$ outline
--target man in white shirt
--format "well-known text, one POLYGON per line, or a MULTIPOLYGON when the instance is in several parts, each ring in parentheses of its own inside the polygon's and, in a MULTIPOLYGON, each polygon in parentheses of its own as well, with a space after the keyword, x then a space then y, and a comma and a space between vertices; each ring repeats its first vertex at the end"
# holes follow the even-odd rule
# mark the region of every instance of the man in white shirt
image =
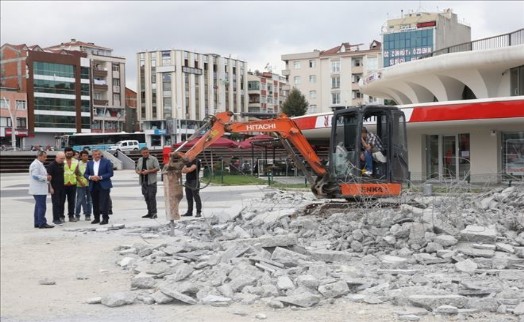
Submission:
POLYGON ((53 228, 53 225, 48 225, 45 215, 46 211, 46 198, 49 191, 49 182, 51 179, 51 175, 48 175, 47 171, 43 164, 48 156, 45 151, 37 151, 37 157, 31 164, 29 168, 30 181, 29 186, 29 194, 32 194, 35 200, 34 217, 34 227, 42 229, 47 228, 53 228))

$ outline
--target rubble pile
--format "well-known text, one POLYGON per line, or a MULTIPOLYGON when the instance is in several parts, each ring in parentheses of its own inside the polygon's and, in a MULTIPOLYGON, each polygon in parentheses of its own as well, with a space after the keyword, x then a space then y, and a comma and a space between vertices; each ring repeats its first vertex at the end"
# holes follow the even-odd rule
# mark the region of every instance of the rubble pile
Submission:
POLYGON ((451 315, 487 311, 524 316, 524 189, 520 187, 498 188, 485 194, 471 194, 432 196, 412 195, 412 202, 389 208, 374 207, 373 203, 337 210, 329 216, 303 215, 305 207, 315 202, 311 194, 299 192, 271 192, 260 200, 256 200, 237 214, 218 215, 210 218, 181 221, 174 227, 139 228, 128 232, 150 238, 174 233, 167 243, 153 245, 147 242, 119 246, 116 250, 121 255, 117 264, 133 274, 129 292, 111 294, 89 303, 101 303, 112 307, 140 301, 147 304, 179 303, 227 306, 234 302, 250 304, 260 301, 273 308, 282 308, 286 306, 309 307, 341 300, 375 304, 387 302, 408 308, 395 312, 409 320, 428 313, 451 315))

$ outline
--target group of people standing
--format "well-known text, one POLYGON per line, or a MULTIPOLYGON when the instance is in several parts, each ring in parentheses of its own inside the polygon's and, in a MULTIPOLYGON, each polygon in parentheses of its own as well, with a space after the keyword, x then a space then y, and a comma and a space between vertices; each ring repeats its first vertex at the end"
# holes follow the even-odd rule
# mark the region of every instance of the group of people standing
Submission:
POLYGON ((37 151, 37 157, 30 166, 29 170, 30 178, 29 193, 33 195, 35 200, 34 219, 34 228, 53 228, 54 226, 48 224, 45 217, 46 209, 46 196, 50 192, 53 209, 53 224, 62 226, 65 222, 65 204, 67 200, 67 214, 70 223, 80 221, 82 209, 86 221, 90 221, 92 212, 94 217, 92 224, 108 224, 111 207, 110 190, 112 186, 113 167, 110 161, 102 157, 102 152, 98 150, 93 151, 92 160, 89 160, 89 153, 85 150, 80 152, 77 159, 74 149, 67 147, 62 151, 58 152, 54 160, 47 167, 43 166, 48 154, 44 151, 37 151))
MULTIPOLYGON (((82 209, 86 221, 102 225, 108 224, 112 208, 110 193, 112 186, 113 166, 111 162, 103 157, 101 150, 93 150, 91 161, 87 151, 82 151, 75 158, 75 151, 68 147, 56 154, 55 160, 45 167, 44 163, 47 158, 47 152, 41 150, 37 152, 37 156, 30 166, 29 171, 30 178, 29 193, 34 196, 35 201, 34 216, 34 228, 54 228, 48 224, 45 216, 46 210, 46 195, 51 193, 53 220, 54 225, 64 225, 67 214, 70 223, 80 221, 82 209), (67 209, 64 207, 67 200, 67 209), (91 222, 91 213, 94 218, 91 222)), ((200 188, 199 176, 200 168, 200 161, 196 159, 190 162, 184 162, 179 153, 171 153, 169 164, 164 166, 164 188, 166 203, 166 212, 171 223, 183 216, 193 216, 194 203, 196 206, 196 217, 201 217, 202 204, 199 192, 200 188), (184 188, 188 204, 187 213, 179 215, 179 204, 183 197, 184 188), (182 174, 186 174, 186 183, 182 184, 182 174)), ((156 200, 158 175, 160 165, 157 158, 151 155, 148 148, 141 148, 141 156, 137 162, 135 171, 139 176, 139 182, 147 207, 147 214, 141 218, 157 219, 157 204, 156 200)))
MULTIPOLYGON (((171 153, 168 164, 164 165, 163 173, 164 175, 164 192, 166 204, 166 212, 171 223, 183 216, 193 216, 193 207, 196 203, 196 213, 195 217, 201 217, 202 208, 202 204, 199 192, 200 188, 199 182, 200 162, 197 158, 190 162, 184 163, 179 153, 171 153), (184 187, 188 204, 188 208, 186 213, 182 215, 179 214, 179 204, 183 197, 183 192, 182 187, 184 187), (186 182, 182 185, 182 174, 186 174, 186 182)), ((156 157, 151 155, 148 147, 141 148, 142 157, 138 159, 135 171, 139 176, 139 182, 147 207, 148 213, 141 218, 148 218, 153 219, 157 218, 157 204, 156 200, 157 188, 157 174, 160 170, 160 164, 156 157)))

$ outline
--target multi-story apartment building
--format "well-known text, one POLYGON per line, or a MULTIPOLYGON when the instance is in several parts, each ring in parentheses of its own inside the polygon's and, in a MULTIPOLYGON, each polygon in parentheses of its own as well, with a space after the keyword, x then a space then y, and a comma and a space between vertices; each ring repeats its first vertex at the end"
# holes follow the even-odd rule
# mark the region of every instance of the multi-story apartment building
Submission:
POLYGON ((3 148, 14 147, 24 147, 23 140, 28 136, 27 123, 27 95, 25 92, 21 92, 16 88, 0 87, 0 144, 3 148))
POLYGON ((285 62, 286 68, 282 73, 287 79, 290 88, 294 87, 302 92, 309 104, 307 114, 330 111, 332 106, 339 105, 349 106, 373 102, 382 102, 376 98, 361 94, 358 84, 363 74, 377 70, 382 67, 381 48, 381 43, 373 40, 368 50, 360 47, 364 44, 352 45, 345 43, 325 51, 316 50, 312 52, 282 55, 281 59, 285 62))
POLYGON ((287 83, 285 77, 270 72, 254 73, 248 71, 248 91, 249 99, 248 112, 257 113, 279 113, 281 105, 287 98, 287 91, 284 91, 284 87, 287 83))
POLYGON ((114 132, 119 132, 124 130, 125 115, 125 58, 113 56, 111 48, 102 47, 90 42, 88 43, 71 39, 72 41, 49 47, 47 49, 56 51, 62 49, 70 51, 79 51, 87 54, 90 64, 89 76, 92 81, 90 88, 91 95, 92 116, 91 132, 99 132, 103 133, 114 132))
POLYGON ((141 130, 137 118, 137 93, 134 91, 126 87, 125 90, 125 109, 126 107, 125 116, 124 131, 129 132, 135 132, 141 130))
POLYGON ((471 28, 464 24, 458 22, 457 15, 453 13, 451 9, 446 9, 441 12, 437 13, 420 12, 402 13, 400 18, 392 19, 388 20, 382 31, 383 37, 383 66, 386 67, 400 63, 415 60, 434 51, 471 41, 471 28))
POLYGON ((90 82, 89 61, 84 53, 76 51, 60 50, 45 50, 38 46, 14 45, 4 44, 1 49, 2 86, 14 89, 27 95, 27 122, 28 136, 23 140, 22 148, 27 148, 32 145, 55 146, 57 135, 64 133, 89 132, 91 126, 90 95, 90 82))
POLYGON ((173 49, 168 50, 141 52, 137 53, 137 106, 138 118, 145 133, 147 143, 151 146, 162 146, 178 142, 191 135, 207 115, 229 110, 235 113, 246 112, 248 107, 247 82, 247 69, 246 62, 220 56, 216 54, 203 54, 181 50, 173 49))

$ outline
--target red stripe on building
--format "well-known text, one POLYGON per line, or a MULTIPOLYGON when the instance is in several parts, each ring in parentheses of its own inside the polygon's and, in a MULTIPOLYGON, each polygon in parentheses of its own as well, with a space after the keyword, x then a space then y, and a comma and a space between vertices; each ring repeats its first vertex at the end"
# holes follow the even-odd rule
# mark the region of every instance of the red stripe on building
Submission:
POLYGON ((478 102, 469 104, 465 103, 450 105, 444 105, 433 107, 415 107, 408 122, 424 122, 443 121, 462 120, 485 119, 503 118, 524 117, 524 101, 518 100, 516 101, 480 102, 478 102))
POLYGON ((296 119, 293 119, 295 123, 296 123, 300 130, 304 130, 315 129, 316 127, 316 121, 317 117, 316 116, 312 116, 310 117, 304 117, 296 119))

